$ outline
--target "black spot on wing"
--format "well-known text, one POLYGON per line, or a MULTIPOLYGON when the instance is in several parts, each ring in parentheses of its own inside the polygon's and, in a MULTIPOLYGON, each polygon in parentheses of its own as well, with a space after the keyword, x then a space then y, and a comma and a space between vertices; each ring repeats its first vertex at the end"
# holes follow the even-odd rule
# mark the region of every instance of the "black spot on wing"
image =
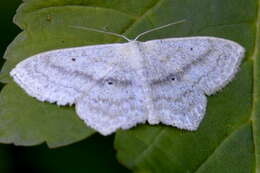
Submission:
POLYGON ((128 80, 116 79, 117 78, 107 77, 109 78, 105 78, 101 79, 97 82, 98 84, 103 86, 105 85, 119 87, 127 87, 132 85, 132 81, 128 80))
POLYGON ((157 79, 152 80, 150 84, 151 86, 156 85, 168 84, 176 82, 181 80, 183 73, 184 72, 179 72, 175 73, 171 73, 167 75, 164 77, 157 79))

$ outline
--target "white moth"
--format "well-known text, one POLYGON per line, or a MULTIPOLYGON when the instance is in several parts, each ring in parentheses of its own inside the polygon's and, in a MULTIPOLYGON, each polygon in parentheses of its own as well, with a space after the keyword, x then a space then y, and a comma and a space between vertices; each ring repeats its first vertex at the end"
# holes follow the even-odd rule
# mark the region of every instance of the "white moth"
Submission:
POLYGON ((10 73, 14 80, 31 96, 41 101, 45 101, 62 105, 70 105, 75 104, 77 115, 88 125, 104 135, 110 134, 114 132, 118 129, 128 129, 139 123, 143 123, 156 124, 161 123, 182 129, 191 130, 196 130, 204 116, 206 110, 207 100, 206 95, 212 95, 222 88, 231 81, 238 69, 244 54, 244 48, 232 41, 224 39, 212 37, 195 37, 162 39, 143 42, 137 41, 139 37, 149 32, 166 27, 173 24, 169 24, 164 26, 147 31, 139 35, 134 40, 130 40, 122 35, 86 28, 90 30, 116 35, 122 37, 130 42, 124 43, 106 44, 54 50, 38 54, 28 58, 17 65, 10 73))

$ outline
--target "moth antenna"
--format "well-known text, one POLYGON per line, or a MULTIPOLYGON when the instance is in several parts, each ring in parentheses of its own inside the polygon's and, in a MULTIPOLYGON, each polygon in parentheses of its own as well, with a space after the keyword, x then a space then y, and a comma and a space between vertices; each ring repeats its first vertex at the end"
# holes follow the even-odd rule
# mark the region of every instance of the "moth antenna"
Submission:
POLYGON ((131 40, 125 36, 120 34, 107 31, 105 31, 93 28, 86 27, 80 26, 71 25, 68 27, 76 28, 77 29, 81 29, 91 31, 93 31, 106 34, 116 36, 124 39, 128 41, 129 42, 133 40, 131 40))
POLYGON ((134 40, 135 42, 137 40, 144 35, 151 32, 165 28, 170 26, 173 25, 185 22, 187 20, 184 19, 176 22, 171 23, 158 27, 151 29, 139 34, 139 36, 138 34, 134 40))

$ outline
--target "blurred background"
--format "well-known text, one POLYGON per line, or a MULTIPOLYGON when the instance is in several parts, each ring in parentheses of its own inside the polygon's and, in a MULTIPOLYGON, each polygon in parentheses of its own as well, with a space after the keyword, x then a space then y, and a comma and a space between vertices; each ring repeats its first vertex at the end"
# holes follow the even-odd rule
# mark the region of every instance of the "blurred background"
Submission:
MULTIPOLYGON (((66 173, 97 173, 101 172, 112 173, 128 173, 131 171, 119 164, 115 157, 116 153, 113 147, 113 142, 114 136, 104 137, 96 134, 85 140, 68 146, 55 149, 50 149, 44 144, 32 147, 27 147, 15 146, 11 144, 0 144, 0 173, 16 173, 20 172, 33 173, 55 173, 59 172, 66 173)), ((4 62, 3 55, 6 48, 21 30, 11 21, 15 13, 15 11, 22 2, 21 0, 11 0, 9 1, 0 1, 0 19, 2 26, 0 27, 1 33, 0 58, 0 67, 4 62)))

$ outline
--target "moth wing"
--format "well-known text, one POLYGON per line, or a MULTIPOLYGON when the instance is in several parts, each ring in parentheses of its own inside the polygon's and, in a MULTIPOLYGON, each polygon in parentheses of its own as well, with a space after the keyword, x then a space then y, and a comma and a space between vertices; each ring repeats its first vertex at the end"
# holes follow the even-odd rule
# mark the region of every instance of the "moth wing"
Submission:
POLYGON ((155 124, 161 122, 165 124, 175 126, 182 129, 192 130, 196 130, 204 116, 206 109, 207 100, 205 94, 210 95, 214 93, 226 85, 234 76, 238 69, 244 54, 244 48, 232 41, 211 37, 190 37, 186 38, 178 38, 148 41, 142 44, 142 49, 144 52, 146 62, 147 74, 147 78, 150 83, 151 89, 151 95, 154 108, 153 112, 148 120, 151 124, 155 124))
POLYGON ((120 59, 117 49, 120 49, 120 44, 109 44, 105 45, 90 46, 62 49, 41 53, 28 58, 17 64, 17 65, 10 73, 16 83, 26 91, 28 95, 32 96, 41 101, 46 101, 52 103, 56 102, 59 105, 73 104, 78 97, 94 84, 98 80, 107 74, 120 59))
POLYGON ((216 92, 227 84, 231 81, 238 70, 245 51, 243 47, 236 43, 232 41, 224 39, 212 37, 189 37, 185 38, 174 38, 170 39, 156 40, 145 42, 145 47, 153 47, 154 51, 150 50, 151 53, 157 51, 157 61, 159 60, 164 67, 164 68, 169 69, 176 72, 183 72, 183 80, 189 81, 191 83, 195 86, 201 89, 208 95, 210 95, 216 92))
POLYGON ((128 129, 134 126, 139 123, 144 123, 147 119, 147 109, 144 103, 145 95, 142 87, 138 85, 138 79, 137 75, 134 70, 129 70, 126 63, 124 65, 116 67, 114 71, 98 82, 92 89, 77 100, 76 105, 76 111, 80 118, 85 121, 86 124, 99 132, 104 135, 108 135, 114 132, 118 129, 128 129))
POLYGON ((203 118, 206 111, 207 99, 205 95, 202 91, 198 90, 194 90, 191 85, 187 84, 188 83, 173 81, 172 83, 171 81, 167 83, 162 83, 159 85, 153 85, 152 90, 152 96, 154 108, 154 112, 155 120, 157 117, 157 123, 161 122, 164 124, 173 126, 177 127, 181 129, 192 130, 196 130, 203 118))

